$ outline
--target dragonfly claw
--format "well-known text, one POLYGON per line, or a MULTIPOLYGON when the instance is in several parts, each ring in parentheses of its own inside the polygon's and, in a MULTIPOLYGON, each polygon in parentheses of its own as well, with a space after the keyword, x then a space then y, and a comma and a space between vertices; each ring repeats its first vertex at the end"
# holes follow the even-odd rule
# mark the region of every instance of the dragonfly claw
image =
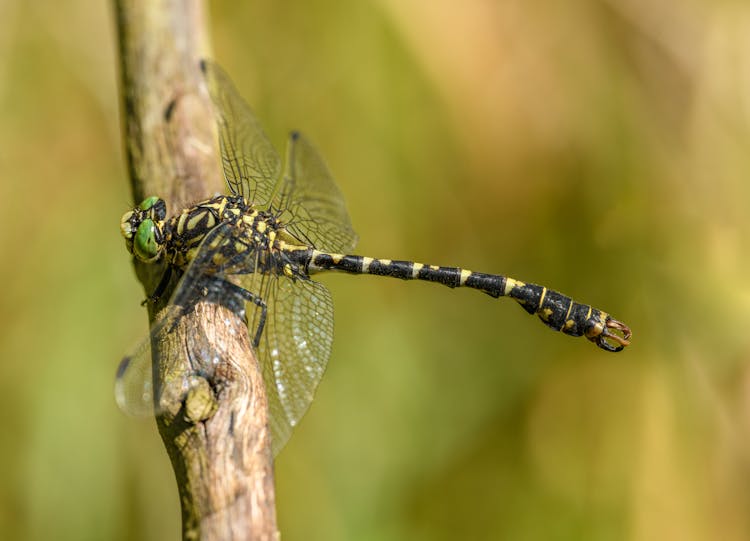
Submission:
POLYGON ((630 344, 630 340, 632 333, 629 327, 620 321, 608 317, 606 321, 605 327, 596 339, 596 344, 601 348, 611 352, 616 352, 620 351, 630 344), (608 329, 612 329, 619 332, 619 334, 613 333, 608 329), (613 342, 618 344, 614 346, 613 342))

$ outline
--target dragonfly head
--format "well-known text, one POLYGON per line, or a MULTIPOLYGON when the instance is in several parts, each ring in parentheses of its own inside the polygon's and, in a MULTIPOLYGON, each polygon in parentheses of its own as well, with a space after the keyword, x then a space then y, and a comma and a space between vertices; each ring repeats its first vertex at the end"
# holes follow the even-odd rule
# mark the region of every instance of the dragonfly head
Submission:
POLYGON ((157 261, 163 252, 165 240, 164 228, 166 213, 166 206, 165 201, 155 196, 146 199, 137 207, 123 215, 120 226, 121 233, 125 239, 128 250, 140 260, 149 263, 157 261))

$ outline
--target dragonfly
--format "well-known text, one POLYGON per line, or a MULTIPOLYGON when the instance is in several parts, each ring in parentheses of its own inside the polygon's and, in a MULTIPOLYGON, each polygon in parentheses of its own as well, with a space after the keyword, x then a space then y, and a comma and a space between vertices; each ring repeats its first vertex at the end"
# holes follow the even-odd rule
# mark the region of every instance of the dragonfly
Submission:
MULTIPOLYGON (((140 262, 163 265, 166 270, 151 299, 158 298, 172 275, 181 276, 164 312, 140 347, 121 361, 116 380, 116 400, 125 413, 159 412, 160 398, 152 379, 150 342, 161 338, 189 308, 201 300, 229 304, 244 316, 267 390, 273 453, 277 455, 310 405, 330 357, 333 337, 333 303, 329 290, 312 276, 329 270, 433 282, 452 288, 463 287, 478 290, 492 297, 511 297, 528 313, 537 315, 546 326, 571 336, 584 336, 605 351, 616 352, 630 344, 631 330, 605 312, 545 287, 503 276, 403 260, 381 259, 351 254, 357 240, 342 195, 320 154, 301 133, 291 132, 284 163, 226 73, 212 61, 204 60, 200 65, 215 109, 223 170, 229 193, 201 201, 168 218, 165 201, 154 195, 123 215, 120 229, 130 253, 140 262)), ((209 375, 214 357, 206 346, 194 356, 206 358, 202 371, 209 375)))

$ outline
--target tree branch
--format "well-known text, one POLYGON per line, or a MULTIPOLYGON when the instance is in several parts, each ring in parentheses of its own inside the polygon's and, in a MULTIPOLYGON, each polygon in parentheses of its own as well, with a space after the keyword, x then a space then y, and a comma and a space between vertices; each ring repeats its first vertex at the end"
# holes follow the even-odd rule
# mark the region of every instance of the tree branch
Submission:
MULTIPOLYGON (((175 472, 182 507, 183 539, 220 540, 277 539, 270 437, 267 425, 267 402, 261 373, 250 344, 245 323, 227 307, 202 302, 152 340, 155 386, 165 389, 159 407, 165 411, 156 420, 175 472), (191 361, 202 352, 191 345, 195 336, 206 336, 218 357, 210 362, 216 369, 210 380, 198 373, 190 377, 188 390, 168 383, 193 372, 191 361)), ((199 68, 199 60, 209 55, 204 9, 200 0, 114 0, 120 55, 125 149, 135 202, 153 194, 162 197, 173 212, 224 189, 218 158, 214 116, 199 68)), ((164 268, 135 262, 136 272, 148 294, 154 290, 164 268)), ((152 322, 166 305, 167 294, 148 311, 152 322)))

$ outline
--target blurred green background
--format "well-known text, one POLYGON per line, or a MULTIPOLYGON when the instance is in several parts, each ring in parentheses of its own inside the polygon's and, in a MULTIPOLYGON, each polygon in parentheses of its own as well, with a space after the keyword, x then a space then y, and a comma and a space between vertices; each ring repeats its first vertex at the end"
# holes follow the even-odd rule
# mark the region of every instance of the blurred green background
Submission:
MULTIPOLYGON (((750 538, 750 334, 746 328, 750 309, 750 4, 733 1, 428 1, 268 1, 211 3, 215 53, 259 115, 273 141, 282 146, 289 128, 300 128, 315 141, 338 179, 359 235, 359 253, 496 272, 547 285, 611 312, 634 328, 633 346, 613 356, 585 342, 551 332, 510 302, 420 283, 338 275, 324 278, 337 303, 336 338, 330 364, 313 406, 276 464, 279 523, 284 540, 741 540, 750 538)), ((114 405, 111 386, 117 361, 147 330, 143 296, 117 228, 121 214, 132 203, 121 149, 114 30, 109 2, 0 2, 0 412, 0 538, 36 540, 178 540, 179 508, 173 475, 152 422, 125 418, 114 405)))

